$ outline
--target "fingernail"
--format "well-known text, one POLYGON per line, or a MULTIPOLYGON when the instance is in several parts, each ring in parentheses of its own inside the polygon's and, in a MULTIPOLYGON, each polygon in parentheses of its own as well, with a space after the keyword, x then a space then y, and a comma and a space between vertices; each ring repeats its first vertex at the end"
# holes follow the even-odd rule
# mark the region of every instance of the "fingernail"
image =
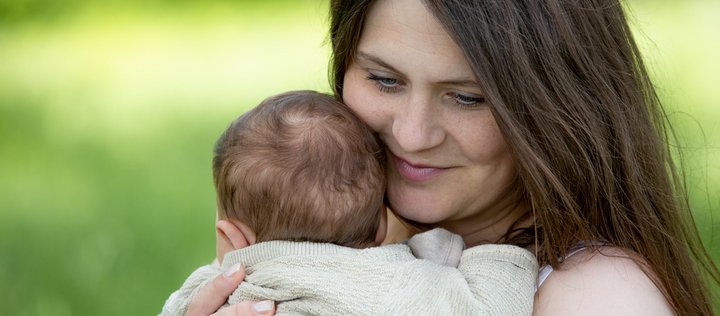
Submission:
POLYGON ((272 310, 274 306, 274 302, 269 300, 263 300, 265 301, 260 301, 253 304, 253 309, 254 309, 256 313, 261 315, 266 313, 272 311, 272 310))
POLYGON ((239 271, 242 265, 240 263, 236 263, 228 268, 227 270, 223 272, 223 275, 228 278, 233 276, 233 275, 239 271))

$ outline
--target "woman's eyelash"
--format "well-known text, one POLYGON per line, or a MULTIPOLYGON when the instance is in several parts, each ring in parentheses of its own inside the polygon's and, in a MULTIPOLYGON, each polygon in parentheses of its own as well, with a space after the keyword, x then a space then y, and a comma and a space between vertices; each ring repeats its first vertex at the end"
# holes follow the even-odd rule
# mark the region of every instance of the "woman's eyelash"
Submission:
POLYGON ((451 93, 451 97, 453 102, 461 107, 466 108, 472 109, 477 107, 483 105, 486 101, 484 97, 478 97, 470 96, 458 93, 451 93))
MULTIPOLYGON (((402 87, 401 82, 397 79, 389 77, 383 77, 369 72, 366 79, 372 81, 379 91, 386 93, 394 93, 399 91, 402 87)), ((448 94, 454 104, 465 109, 476 109, 485 103, 485 98, 481 96, 474 96, 453 92, 448 94)))
POLYGON ((373 81, 376 87, 382 92, 387 93, 391 93, 396 92, 400 89, 398 79, 377 76, 377 75, 370 73, 366 79, 373 81))

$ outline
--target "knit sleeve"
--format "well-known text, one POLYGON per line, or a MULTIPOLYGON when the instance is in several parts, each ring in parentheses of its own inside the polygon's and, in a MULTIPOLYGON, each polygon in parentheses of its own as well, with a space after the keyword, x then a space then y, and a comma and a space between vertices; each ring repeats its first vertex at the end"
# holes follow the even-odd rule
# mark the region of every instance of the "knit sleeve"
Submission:
POLYGON ((188 305, 195 294, 213 279, 220 274, 220 270, 217 266, 207 265, 199 268, 192 273, 178 290, 171 294, 165 303, 160 314, 163 316, 184 316, 187 310, 188 305))
POLYGON ((531 315, 534 298, 534 286, 537 275, 538 267, 536 258, 528 251, 517 246, 489 244, 470 248, 464 251, 458 268, 465 278, 471 291, 479 305, 491 315, 531 315))
POLYGON ((424 259, 442 265, 455 268, 458 266, 464 247, 463 237, 441 228, 435 228, 435 229, 415 235, 406 242, 410 248, 414 256, 420 259, 424 259))

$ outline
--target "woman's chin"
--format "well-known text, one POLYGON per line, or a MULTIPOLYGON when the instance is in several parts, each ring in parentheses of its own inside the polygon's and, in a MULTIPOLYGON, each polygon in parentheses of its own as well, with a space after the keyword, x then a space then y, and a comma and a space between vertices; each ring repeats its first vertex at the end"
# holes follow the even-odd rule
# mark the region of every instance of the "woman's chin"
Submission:
POLYGON ((422 224, 435 224, 440 222, 445 219, 441 212, 434 211, 434 209, 430 207, 417 207, 409 206, 401 204, 395 205, 391 203, 393 211, 399 216, 406 220, 416 222, 422 224))
POLYGON ((427 192, 415 192, 420 190, 394 190, 389 185, 388 190, 388 198, 390 206, 395 213, 404 219, 423 224, 434 224, 445 220, 447 216, 447 205, 438 205, 442 203, 437 203, 438 199, 432 198, 432 194, 423 194, 427 192))

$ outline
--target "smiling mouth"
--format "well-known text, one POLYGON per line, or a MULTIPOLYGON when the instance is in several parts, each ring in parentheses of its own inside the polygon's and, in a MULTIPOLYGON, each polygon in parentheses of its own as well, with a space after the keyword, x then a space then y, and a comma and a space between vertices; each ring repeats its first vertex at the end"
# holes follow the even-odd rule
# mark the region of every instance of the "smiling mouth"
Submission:
POLYGON ((394 155, 392 155, 393 160, 398 171, 401 176, 407 180, 415 182, 419 182, 429 180, 442 173, 448 170, 448 168, 441 168, 425 166, 414 165, 394 155))

